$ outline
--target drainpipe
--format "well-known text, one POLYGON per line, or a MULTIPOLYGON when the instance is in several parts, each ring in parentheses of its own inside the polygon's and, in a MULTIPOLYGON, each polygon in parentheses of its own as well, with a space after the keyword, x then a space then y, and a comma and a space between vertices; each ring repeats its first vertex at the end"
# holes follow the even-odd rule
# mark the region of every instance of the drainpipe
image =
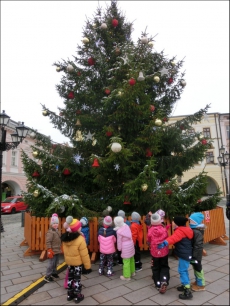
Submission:
MULTIPOLYGON (((220 138, 221 143, 221 147, 222 145, 222 136, 220 122, 220 115, 218 115, 218 120, 220 135, 220 137, 219 139, 218 132, 216 121, 216 114, 214 114, 215 118, 216 131, 217 135, 218 143, 218 149, 220 149, 219 140, 220 138)), ((223 170, 221 166, 220 169, 221 167, 221 171, 222 185, 223 191, 225 191, 224 181, 223 176, 223 170)))

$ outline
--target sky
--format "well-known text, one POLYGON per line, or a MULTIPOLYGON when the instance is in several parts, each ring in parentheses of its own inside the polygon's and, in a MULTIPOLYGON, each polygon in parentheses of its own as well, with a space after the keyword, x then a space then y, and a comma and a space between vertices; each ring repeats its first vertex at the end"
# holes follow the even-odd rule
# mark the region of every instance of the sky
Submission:
MULTIPOLYGON (((53 63, 59 61, 73 59, 73 55, 76 55, 77 45, 82 43, 83 34, 82 30, 86 23, 87 18, 91 19, 99 5, 104 9, 111 1, 1 1, 1 100, 0 111, 4 110, 16 122, 23 121, 25 125, 51 137, 53 141, 61 143, 70 141, 49 123, 49 118, 42 115, 42 104, 58 114, 58 107, 63 107, 63 101, 56 90, 55 85, 59 84, 61 79, 61 73, 56 72, 56 68, 53 63)), ((157 53, 163 50, 168 59, 176 55, 176 61, 184 59, 184 64, 181 72, 185 72, 186 86, 180 100, 176 104, 171 116, 193 114, 210 103, 211 107, 208 112, 229 113, 229 1, 118 1, 118 8, 125 14, 127 22, 133 22, 132 39, 135 43, 147 27, 148 36, 155 36, 154 49, 157 53)))

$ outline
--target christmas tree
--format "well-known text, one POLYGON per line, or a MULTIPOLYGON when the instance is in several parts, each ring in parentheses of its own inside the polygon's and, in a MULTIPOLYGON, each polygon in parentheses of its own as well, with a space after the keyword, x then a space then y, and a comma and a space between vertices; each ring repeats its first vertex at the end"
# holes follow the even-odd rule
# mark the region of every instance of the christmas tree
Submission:
POLYGON ((168 120, 186 85, 185 74, 182 70, 183 60, 176 61, 176 57, 167 58, 163 52, 157 53, 154 49, 154 37, 143 31, 136 43, 131 40, 132 24, 128 22, 118 8, 116 1, 111 1, 111 5, 103 11, 99 6, 92 20, 88 19, 84 28, 82 41, 78 45, 74 58, 53 63, 57 71, 62 73, 60 84, 55 87, 63 101, 64 107, 58 107, 58 115, 42 103, 43 115, 48 117, 53 126, 70 139, 70 146, 53 143, 51 139, 35 131, 36 144, 33 148, 34 161, 23 151, 22 159, 28 180, 28 191, 23 195, 36 215, 50 214, 55 211, 65 216, 71 213, 79 215, 97 213, 111 206, 115 215, 120 208, 128 213, 135 211, 143 214, 162 208, 170 218, 177 214, 184 214, 203 209, 210 209, 216 206, 220 195, 220 191, 199 204, 199 199, 204 195, 207 184, 206 175, 204 169, 198 176, 179 186, 176 179, 203 159, 212 141, 204 138, 201 133, 187 133, 194 122, 200 122, 208 110, 209 105, 189 116, 173 124, 169 124, 168 120))

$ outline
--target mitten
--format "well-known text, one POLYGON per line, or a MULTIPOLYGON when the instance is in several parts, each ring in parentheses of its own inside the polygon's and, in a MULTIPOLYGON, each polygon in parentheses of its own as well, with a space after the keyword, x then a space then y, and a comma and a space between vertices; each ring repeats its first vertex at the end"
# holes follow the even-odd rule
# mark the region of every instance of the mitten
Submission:
POLYGON ((92 269, 85 269, 85 273, 83 274, 88 274, 92 272, 92 269))
POLYGON ((158 244, 157 248, 160 249, 161 249, 168 245, 168 243, 165 239, 165 241, 162 242, 164 243, 158 244))
POLYGON ((47 256, 49 259, 53 258, 54 254, 53 250, 52 249, 48 249, 47 252, 47 256))

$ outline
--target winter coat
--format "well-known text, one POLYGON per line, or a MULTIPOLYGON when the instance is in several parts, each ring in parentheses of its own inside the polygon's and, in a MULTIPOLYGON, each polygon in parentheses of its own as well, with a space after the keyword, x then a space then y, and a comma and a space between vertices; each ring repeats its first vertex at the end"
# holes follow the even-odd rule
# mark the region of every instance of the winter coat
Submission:
POLYGON ((120 252, 121 250, 121 257, 127 259, 133 257, 135 253, 134 242, 133 244, 132 234, 130 228, 127 224, 125 224, 117 230, 117 248, 120 252))
POLYGON ((112 227, 105 228, 101 227, 98 232, 98 239, 100 251, 100 253, 105 254, 111 254, 115 252, 116 250, 115 246, 116 240, 116 233, 113 229, 112 227))
POLYGON ((90 235, 89 226, 85 226, 81 228, 81 231, 84 235, 85 236, 86 244, 89 245, 90 237, 90 235))
POLYGON ((197 260, 201 261, 202 260, 203 248, 203 239, 205 227, 199 227, 199 226, 195 228, 192 228, 194 234, 192 242, 192 248, 193 246, 192 253, 192 257, 197 260))
POLYGON ((193 231, 191 228, 184 226, 178 226, 174 231, 174 232, 171 236, 166 239, 169 245, 173 245, 172 244, 175 246, 175 253, 178 257, 188 261, 190 261, 192 257, 192 245, 193 231))
POLYGON ((143 228, 142 224, 134 222, 131 221, 130 230, 131 228, 132 237, 134 245, 136 245, 137 240, 139 244, 139 246, 140 248, 143 244, 143 228))
POLYGON ((90 269, 91 267, 91 263, 90 258, 88 252, 88 250, 85 239, 79 232, 75 232, 71 233, 69 232, 65 232, 67 233, 62 234, 61 239, 63 243, 63 248, 65 261, 67 265, 76 266, 84 265, 85 269, 90 269))
POLYGON ((147 236, 147 241, 149 242, 150 248, 150 252, 153 257, 163 257, 169 254, 169 247, 167 246, 163 247, 165 248, 159 249, 158 250, 157 245, 161 243, 168 237, 168 233, 166 228, 162 225, 153 225, 149 228, 147 236))
POLYGON ((61 240, 60 236, 61 236, 59 231, 51 227, 50 227, 46 234, 46 249, 52 249, 54 253, 54 255, 61 253, 61 240))

